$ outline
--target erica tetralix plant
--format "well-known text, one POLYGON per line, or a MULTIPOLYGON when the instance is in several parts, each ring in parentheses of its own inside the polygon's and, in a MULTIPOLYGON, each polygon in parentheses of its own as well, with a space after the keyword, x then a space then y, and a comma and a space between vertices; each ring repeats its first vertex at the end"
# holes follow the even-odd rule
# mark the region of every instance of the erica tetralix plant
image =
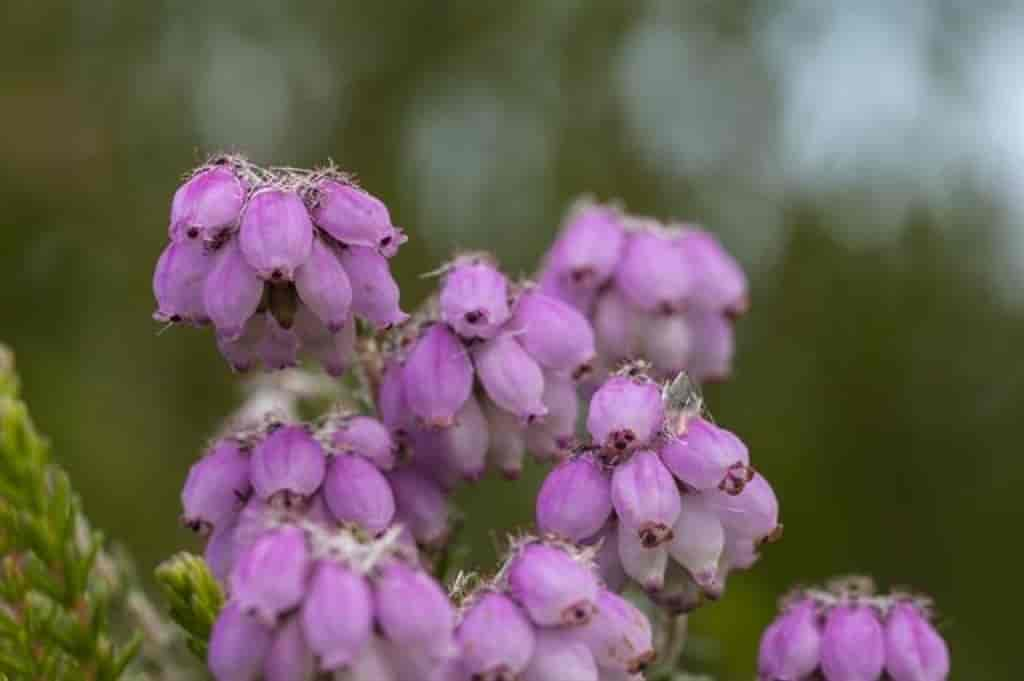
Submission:
POLYGON ((578 410, 576 381, 588 372, 595 357, 594 337, 589 323, 578 310, 528 284, 513 286, 485 254, 461 255, 443 269, 439 295, 408 328, 401 330, 387 361, 379 389, 378 404, 382 418, 400 440, 414 451, 413 459, 448 487, 461 479, 475 480, 484 473, 488 460, 507 477, 519 476, 527 449, 540 458, 557 456, 573 442, 578 410))
POLYGON ((673 394, 677 384, 664 386, 645 374, 644 365, 632 364, 613 375, 598 388, 591 400, 586 425, 592 444, 581 446, 578 453, 552 470, 544 482, 537 500, 537 527, 576 542, 601 545, 599 560, 606 582, 619 589, 631 577, 659 603, 673 611, 684 612, 697 606, 704 596, 717 598, 723 591, 728 572, 753 565, 761 545, 779 537, 778 502, 768 481, 750 465, 748 449, 738 437, 686 408, 680 409, 673 394))
POLYGON ((609 591, 599 582, 591 551, 558 540, 527 538, 517 541, 495 578, 480 584, 463 599, 456 633, 461 659, 452 681, 577 681, 643 680, 642 670, 655 658, 650 622, 632 603, 609 591))
POLYGON ((734 348, 732 320, 746 311, 748 304, 747 280, 740 266, 711 233, 689 225, 663 225, 653 219, 629 217, 613 206, 582 202, 572 208, 561 233, 545 259, 540 276, 541 290, 577 307, 592 320, 602 361, 609 368, 626 359, 644 358, 651 362, 657 375, 664 378, 685 370, 699 381, 723 380, 730 375, 734 348))
POLYGON ((154 318, 164 322, 215 326, 219 349, 235 370, 245 370, 261 363, 269 370, 295 365, 300 348, 321 362, 329 373, 340 376, 350 362, 355 336, 354 314, 379 327, 390 326, 408 317, 398 308, 399 288, 391 276, 388 261, 407 238, 392 223, 387 208, 376 198, 356 186, 349 177, 331 168, 315 171, 259 167, 237 156, 220 156, 197 169, 177 191, 172 202, 168 243, 155 268, 153 287, 158 306, 154 318))
POLYGON ((870 580, 863 578, 835 580, 827 589, 800 589, 786 596, 779 616, 762 635, 758 666, 760 681, 810 681, 814 679, 830 681, 945 681, 951 668, 948 647, 933 625, 931 602, 927 598, 899 592, 877 596, 870 580))

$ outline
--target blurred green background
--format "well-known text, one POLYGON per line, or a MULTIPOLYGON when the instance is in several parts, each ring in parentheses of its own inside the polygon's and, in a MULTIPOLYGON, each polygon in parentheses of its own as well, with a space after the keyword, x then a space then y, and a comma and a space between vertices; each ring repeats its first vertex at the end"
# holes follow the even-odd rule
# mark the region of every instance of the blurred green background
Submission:
MULTIPOLYGON (((751 678, 758 636, 788 586, 854 570, 873 574, 884 584, 908 584, 935 595, 954 654, 954 679, 1016 679, 1020 503, 1011 490, 1024 476, 1019 440, 1024 393, 1022 287, 1024 278, 1024 12, 1019 3, 924 0, 574 1, 218 2, 214 3, 6 0, 0 23, 0 338, 16 350, 28 400, 99 524, 130 547, 146 568, 194 540, 177 524, 179 487, 199 447, 235 402, 237 381, 217 355, 209 331, 161 329, 151 319, 150 273, 164 241, 170 197, 181 175, 211 151, 241 151, 259 162, 305 166, 333 159, 386 201, 412 238, 395 262, 408 309, 427 293, 419 273, 432 269, 454 248, 495 248, 510 273, 531 272, 570 200, 582 193, 621 198, 634 212, 701 221, 717 232, 752 275, 752 313, 739 324, 735 380, 708 392, 715 418, 742 435, 780 495, 787 534, 754 571, 733 577, 726 599, 693 617, 693 629, 711 670, 727 681, 751 678)), ((474 563, 488 566, 496 535, 530 521, 536 471, 518 484, 492 481, 463 492, 474 563)))

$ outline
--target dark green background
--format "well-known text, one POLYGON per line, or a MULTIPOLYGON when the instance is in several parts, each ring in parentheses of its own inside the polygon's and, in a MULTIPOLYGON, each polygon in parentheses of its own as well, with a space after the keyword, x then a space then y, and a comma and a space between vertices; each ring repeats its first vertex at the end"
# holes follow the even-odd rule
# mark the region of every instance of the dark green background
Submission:
MULTIPOLYGON (((257 161, 303 166, 333 158, 386 201, 412 238, 394 262, 408 309, 425 295, 429 282, 418 278, 454 247, 499 247, 508 272, 529 272, 545 248, 568 201, 583 192, 622 199, 635 212, 694 219, 716 230, 752 271, 752 312, 739 325, 735 380, 707 391, 716 420, 741 434, 780 496, 787 534, 755 570, 732 578, 726 599, 693 617, 693 630, 722 680, 751 678, 758 634, 772 616, 775 599, 790 585, 850 571, 872 573, 885 584, 910 584, 937 597, 958 680, 1016 679, 1020 543, 1020 419, 1024 396, 1020 363, 1024 326, 1011 277, 1017 224, 1000 191, 1015 193, 962 164, 928 164, 927 142, 906 138, 907 129, 932 132, 945 112, 933 101, 914 119, 868 125, 878 144, 861 155, 824 158, 821 184, 812 172, 799 172, 782 133, 785 75, 758 51, 772 17, 804 3, 415 2, 305 3, 8 0, 0 21, 0 339, 14 346, 33 412, 81 491, 93 520, 131 548, 147 568, 194 540, 177 523, 179 486, 200 445, 234 403, 236 379, 217 355, 209 332, 177 328, 158 335, 150 289, 151 269, 164 242, 169 200, 179 176, 207 153, 223 148, 250 153, 257 161)), ((476 565, 488 567, 496 536, 530 521, 536 471, 518 484, 490 481, 462 493, 476 565)), ((934 77, 971 106, 973 93, 960 85, 961 68, 980 16, 998 22, 1000 5, 972 8, 976 22, 963 22, 955 3, 916 3, 939 22, 925 44, 934 77)), ((850 104, 857 113, 876 104, 869 88, 850 104)), ((821 107, 837 107, 834 88, 823 90, 821 107)))

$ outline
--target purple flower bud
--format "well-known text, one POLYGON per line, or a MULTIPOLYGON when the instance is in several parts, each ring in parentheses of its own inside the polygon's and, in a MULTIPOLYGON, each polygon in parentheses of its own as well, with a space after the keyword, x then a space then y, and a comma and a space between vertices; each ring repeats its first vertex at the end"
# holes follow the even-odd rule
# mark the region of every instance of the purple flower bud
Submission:
POLYGON ((664 587, 665 574, 668 563, 668 549, 666 545, 662 544, 651 547, 645 545, 638 534, 623 527, 618 527, 617 534, 619 558, 625 573, 639 584, 646 590, 660 590, 664 587))
POLYGON ((537 626, 573 626, 585 624, 594 614, 599 587, 597 579, 592 567, 575 559, 562 549, 539 543, 532 543, 523 548, 510 564, 508 574, 508 586, 510 594, 526 611, 537 626))
POLYGON ((325 454, 319 443, 300 426, 283 426, 272 432, 254 449, 250 463, 253 487, 260 498, 272 502, 278 502, 287 507, 310 497, 319 487, 325 476, 325 454))
POLYGON ((195 240, 170 243, 161 254, 154 271, 153 290, 158 306, 153 318, 159 321, 203 323, 208 319, 203 297, 205 281, 213 266, 215 259, 206 251, 201 243, 195 240))
POLYGON ((616 287, 631 304, 645 311, 667 313, 678 312, 683 309, 691 288, 691 282, 682 253, 670 234, 646 229, 631 234, 628 238, 623 256, 615 275, 616 287))
POLYGON ((343 244, 373 248, 389 258, 395 254, 399 246, 407 240, 404 234, 392 225, 389 211, 382 201, 365 191, 353 185, 335 180, 326 180, 318 185, 317 201, 312 210, 312 216, 318 226, 343 244))
POLYGON ((538 277, 538 287, 546 294, 561 300, 583 312, 587 312, 591 310, 599 289, 588 288, 576 285, 570 278, 566 272, 560 272, 550 267, 545 267, 538 277))
POLYGON ((332 442, 337 451, 358 455, 370 461, 381 470, 391 470, 396 464, 396 446, 387 428, 378 420, 365 416, 354 416, 340 423, 333 435, 332 442))
POLYGON ((729 570, 738 569, 743 570, 748 569, 754 565, 760 557, 758 553, 755 541, 747 538, 731 536, 727 532, 726 542, 720 562, 729 570))
POLYGON ((371 591, 365 578, 330 560, 323 560, 317 566, 301 611, 302 628, 310 647, 319 659, 321 668, 328 671, 350 664, 365 648, 372 633, 373 604, 371 591))
POLYGON ((489 339, 494 337, 500 328, 509 318, 507 278, 491 265, 479 258, 470 257, 457 260, 444 277, 441 288, 439 301, 441 318, 461 336, 468 339, 476 338, 489 339))
POLYGON ((564 282, 576 288, 591 290, 598 288, 613 275, 625 242, 620 213, 612 207, 590 204, 576 211, 569 221, 553 247, 546 268, 555 271, 564 282))
POLYGON ((308 645, 297 617, 291 617, 278 629, 265 659, 263 671, 263 681, 313 681, 316 670, 316 662, 312 651, 308 645))
POLYGON ((257 681, 262 671, 264 659, 271 644, 271 630, 258 620, 245 614, 242 607, 236 603, 228 603, 221 611, 213 626, 210 637, 208 659, 209 669, 217 681, 257 681))
POLYGON ((809 677, 819 665, 821 641, 821 635, 815 603, 809 599, 796 604, 789 609, 768 628, 762 638, 759 656, 759 676, 766 681, 803 681, 809 677))
POLYGON ((522 681, 599 681, 598 670, 594 657, 587 646, 569 633, 559 629, 538 629, 535 635, 534 654, 529 664, 520 677, 522 681))
POLYGON ((558 299, 534 289, 523 294, 517 301, 514 316, 510 326, 518 341, 532 358, 545 368, 567 372, 575 377, 579 377, 587 373, 596 356, 594 332, 586 318, 574 308, 558 299))
POLYGON ((606 590, 599 593, 597 615, 586 625, 574 632, 589 648, 599 666, 606 669, 634 673, 641 671, 655 656, 650 623, 641 611, 623 598, 606 590))
POLYGON ((739 264, 722 246, 715 236, 708 232, 697 229, 684 230, 679 239, 679 246, 687 262, 693 283, 691 291, 691 300, 697 305, 705 309, 725 311, 732 315, 742 314, 746 309, 749 302, 746 276, 739 264))
POLYGON ((351 315, 338 333, 331 333, 315 314, 306 305, 300 305, 296 312, 292 330, 299 339, 304 350, 313 356, 322 364, 325 371, 331 376, 339 377, 347 370, 354 354, 355 342, 355 324, 351 315))
POLYGON ((882 673, 885 661, 885 637, 877 615, 870 606, 853 604, 836 606, 828 614, 820 646, 821 668, 828 681, 877 681, 882 673))
POLYGON ((377 622, 386 637, 393 643, 401 647, 443 654, 450 650, 453 643, 455 613, 447 596, 437 582, 422 572, 405 564, 396 562, 386 566, 380 572, 374 586, 374 599, 377 622))
POLYGON ((249 460, 241 451, 237 443, 230 440, 222 440, 210 452, 191 467, 181 494, 184 511, 183 522, 189 527, 205 535, 228 524, 234 519, 251 490, 249 479, 249 460))
POLYGON ((772 488, 763 475, 757 474, 743 487, 741 494, 733 495, 717 490, 708 492, 706 498, 709 507, 716 512, 727 530, 740 536, 759 542, 773 536, 779 526, 778 519, 778 501, 772 488))
POLYGON ((599 297, 594 311, 593 320, 597 348, 603 359, 612 364, 643 355, 642 346, 649 321, 649 317, 628 303, 622 295, 614 289, 609 289, 599 297))
POLYGON ((472 349, 473 357, 479 379, 487 394, 497 406, 515 414, 527 423, 546 414, 548 410, 542 401, 544 386, 543 373, 537 364, 510 334, 502 334, 472 349))
POLYGON ((689 371, 696 380, 706 382, 722 381, 732 373, 732 360, 734 353, 734 334, 729 321, 720 313, 696 311, 687 316, 693 335, 693 345, 691 349, 689 371))
POLYGON ((205 282, 203 292, 203 304, 208 315, 217 329, 218 337, 229 341, 238 339, 242 334, 246 321, 255 314, 262 298, 264 285, 255 272, 245 261, 236 241, 232 240, 222 248, 205 282))
POLYGON ((516 679, 527 666, 533 654, 535 642, 533 628, 517 605, 500 593, 488 592, 479 597, 465 613, 456 633, 462 652, 462 669, 473 679, 484 681, 501 681, 507 679, 516 679))
POLYGON ((706 507, 701 496, 694 494, 685 494, 681 500, 681 511, 673 530, 673 538, 668 546, 669 554, 690 573, 697 584, 706 591, 715 593, 721 590, 722 586, 716 583, 719 561, 723 551, 725 542, 725 531, 717 514, 706 507))
POLYGON ((616 468, 611 478, 611 496, 613 505, 620 521, 620 529, 622 533, 632 532, 637 534, 644 546, 652 548, 672 539, 672 528, 680 514, 680 496, 675 480, 655 452, 642 449, 616 468))
POLYGON ((402 371, 404 396, 410 411, 429 426, 447 427, 453 423, 455 414, 469 398, 473 383, 473 367, 468 354, 455 335, 443 324, 434 324, 418 339, 408 355, 402 371))
POLYGON ((526 447, 538 458, 561 458, 568 453, 574 442, 579 410, 579 399, 575 382, 570 378, 547 370, 544 374, 544 385, 543 402, 549 411, 541 421, 530 425, 526 432, 526 447))
POLYGON ((447 539, 449 531, 449 514, 447 502, 441 489, 434 481, 409 468, 402 468, 389 473, 387 477, 394 493, 396 505, 396 519, 409 529, 419 544, 434 547, 443 545, 447 539))
POLYGON ((331 512, 338 521, 356 523, 374 534, 383 531, 391 524, 395 513, 395 500, 389 483, 380 471, 371 463, 363 458, 346 454, 340 454, 332 458, 324 483, 324 497, 331 512))
POLYGON ((918 607, 909 602, 897 602, 890 611, 885 626, 886 654, 886 671, 893 681, 945 681, 950 670, 950 657, 947 645, 918 607))
POLYGON ((526 450, 526 436, 523 426, 520 421, 515 415, 496 406, 487 399, 484 406, 488 428, 490 446, 488 456, 498 470, 508 479, 517 479, 522 472, 524 455, 526 450))
POLYGON ((594 543, 600 541, 600 546, 595 557, 595 563, 599 574, 606 587, 612 591, 619 592, 624 588, 628 579, 619 556, 617 529, 617 524, 612 522, 590 541, 594 543))
POLYGON ((416 439, 414 458, 433 457, 433 463, 443 467, 455 474, 456 478, 471 480, 479 479, 483 475, 486 465, 486 458, 489 447, 489 434, 487 421, 475 397, 470 396, 455 415, 452 425, 439 430, 422 431, 416 439))
POLYGON ((246 195, 246 187, 226 166, 214 166, 202 170, 194 175, 176 191, 172 204, 170 224, 170 237, 177 241, 185 239, 214 241, 237 221, 246 195))
POLYGON ((643 324, 643 356, 663 375, 674 375, 689 367, 691 358, 693 341, 693 332, 686 317, 681 314, 649 314, 643 324))
POLYGON ((687 421, 685 432, 677 438, 669 440, 660 451, 662 460, 678 479, 697 490, 708 490, 724 485, 726 491, 741 490, 749 474, 749 454, 747 448, 737 436, 697 416, 687 421))
POLYGON ((216 338, 216 343, 219 351, 236 372, 245 372, 258 365, 261 360, 261 347, 263 342, 266 326, 266 313, 256 313, 245 322, 240 336, 233 339, 228 339, 218 334, 216 338))
POLYGON ((301 301, 310 308, 332 333, 339 332, 348 321, 352 300, 352 289, 347 275, 333 249, 321 239, 314 239, 309 259, 295 271, 295 286, 301 301))
POLYGON ((396 669, 393 647, 381 637, 373 635, 361 652, 345 670, 337 672, 334 677, 335 681, 400 681, 396 669))
POLYGON ((265 315, 263 334, 259 346, 259 354, 266 370, 280 370, 297 366, 297 355, 299 347, 299 338, 292 330, 283 328, 271 314, 265 315))
POLYGON ((537 497, 536 510, 538 528, 543 532, 555 534, 574 542, 579 542, 597 533, 605 524, 612 512, 612 507, 609 478, 597 462, 586 455, 562 463, 550 472, 542 485, 537 497))
POLYGON ((237 527, 237 519, 213 531, 208 540, 204 552, 204 559, 216 579, 222 583, 226 582, 232 569, 237 551, 237 544, 235 540, 235 535, 237 527))
POLYGON ((663 427, 665 416, 660 387, 652 381, 624 376, 612 376, 592 396, 587 422, 587 428, 595 443, 601 446, 611 454, 622 454, 650 444, 663 427))
POLYGON ((309 558, 305 535, 302 530, 294 526, 284 526, 261 536, 240 555, 234 566, 229 579, 231 595, 244 613, 251 613, 267 624, 273 624, 280 615, 299 605, 303 598, 309 566, 309 558))
POLYGON ((339 250, 339 257, 351 283, 352 289, 352 307, 355 313, 377 326, 383 328, 398 324, 409 318, 399 307, 399 288, 391 274, 387 259, 372 249, 359 246, 350 246, 339 250))
POLYGON ((258 190, 250 198, 242 214, 239 238, 241 250, 249 264, 263 279, 276 282, 292 280, 297 269, 305 263, 310 256, 312 250, 314 229, 302 199, 294 192, 273 188, 258 190))
MULTIPOLYGON (((376 401, 381 420, 399 443, 403 443, 409 433, 409 429, 413 422, 412 416, 405 397, 403 374, 405 368, 393 359, 384 366, 376 401)), ((472 387, 472 374, 470 374, 470 387, 472 387)))

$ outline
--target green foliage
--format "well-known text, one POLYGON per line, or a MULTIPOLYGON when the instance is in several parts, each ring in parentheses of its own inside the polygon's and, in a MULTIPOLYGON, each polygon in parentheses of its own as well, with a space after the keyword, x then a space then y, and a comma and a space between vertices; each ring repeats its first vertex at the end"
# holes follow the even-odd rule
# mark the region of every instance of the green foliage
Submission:
POLYGON ((115 603, 123 594, 126 586, 116 562, 102 552, 103 536, 88 526, 66 474, 50 461, 47 444, 33 426, 25 404, 19 399, 12 355, 0 345, 0 557, 0 680, 43 679, 50 681, 112 681, 119 679, 140 648, 141 636, 137 634, 126 641, 116 642, 111 634, 115 603))
POLYGON ((188 647, 201 661, 206 659, 208 641, 213 624, 224 603, 224 593, 203 559, 197 556, 182 552, 163 563, 156 569, 156 577, 168 602, 172 619, 179 624, 186 634, 188 647))

